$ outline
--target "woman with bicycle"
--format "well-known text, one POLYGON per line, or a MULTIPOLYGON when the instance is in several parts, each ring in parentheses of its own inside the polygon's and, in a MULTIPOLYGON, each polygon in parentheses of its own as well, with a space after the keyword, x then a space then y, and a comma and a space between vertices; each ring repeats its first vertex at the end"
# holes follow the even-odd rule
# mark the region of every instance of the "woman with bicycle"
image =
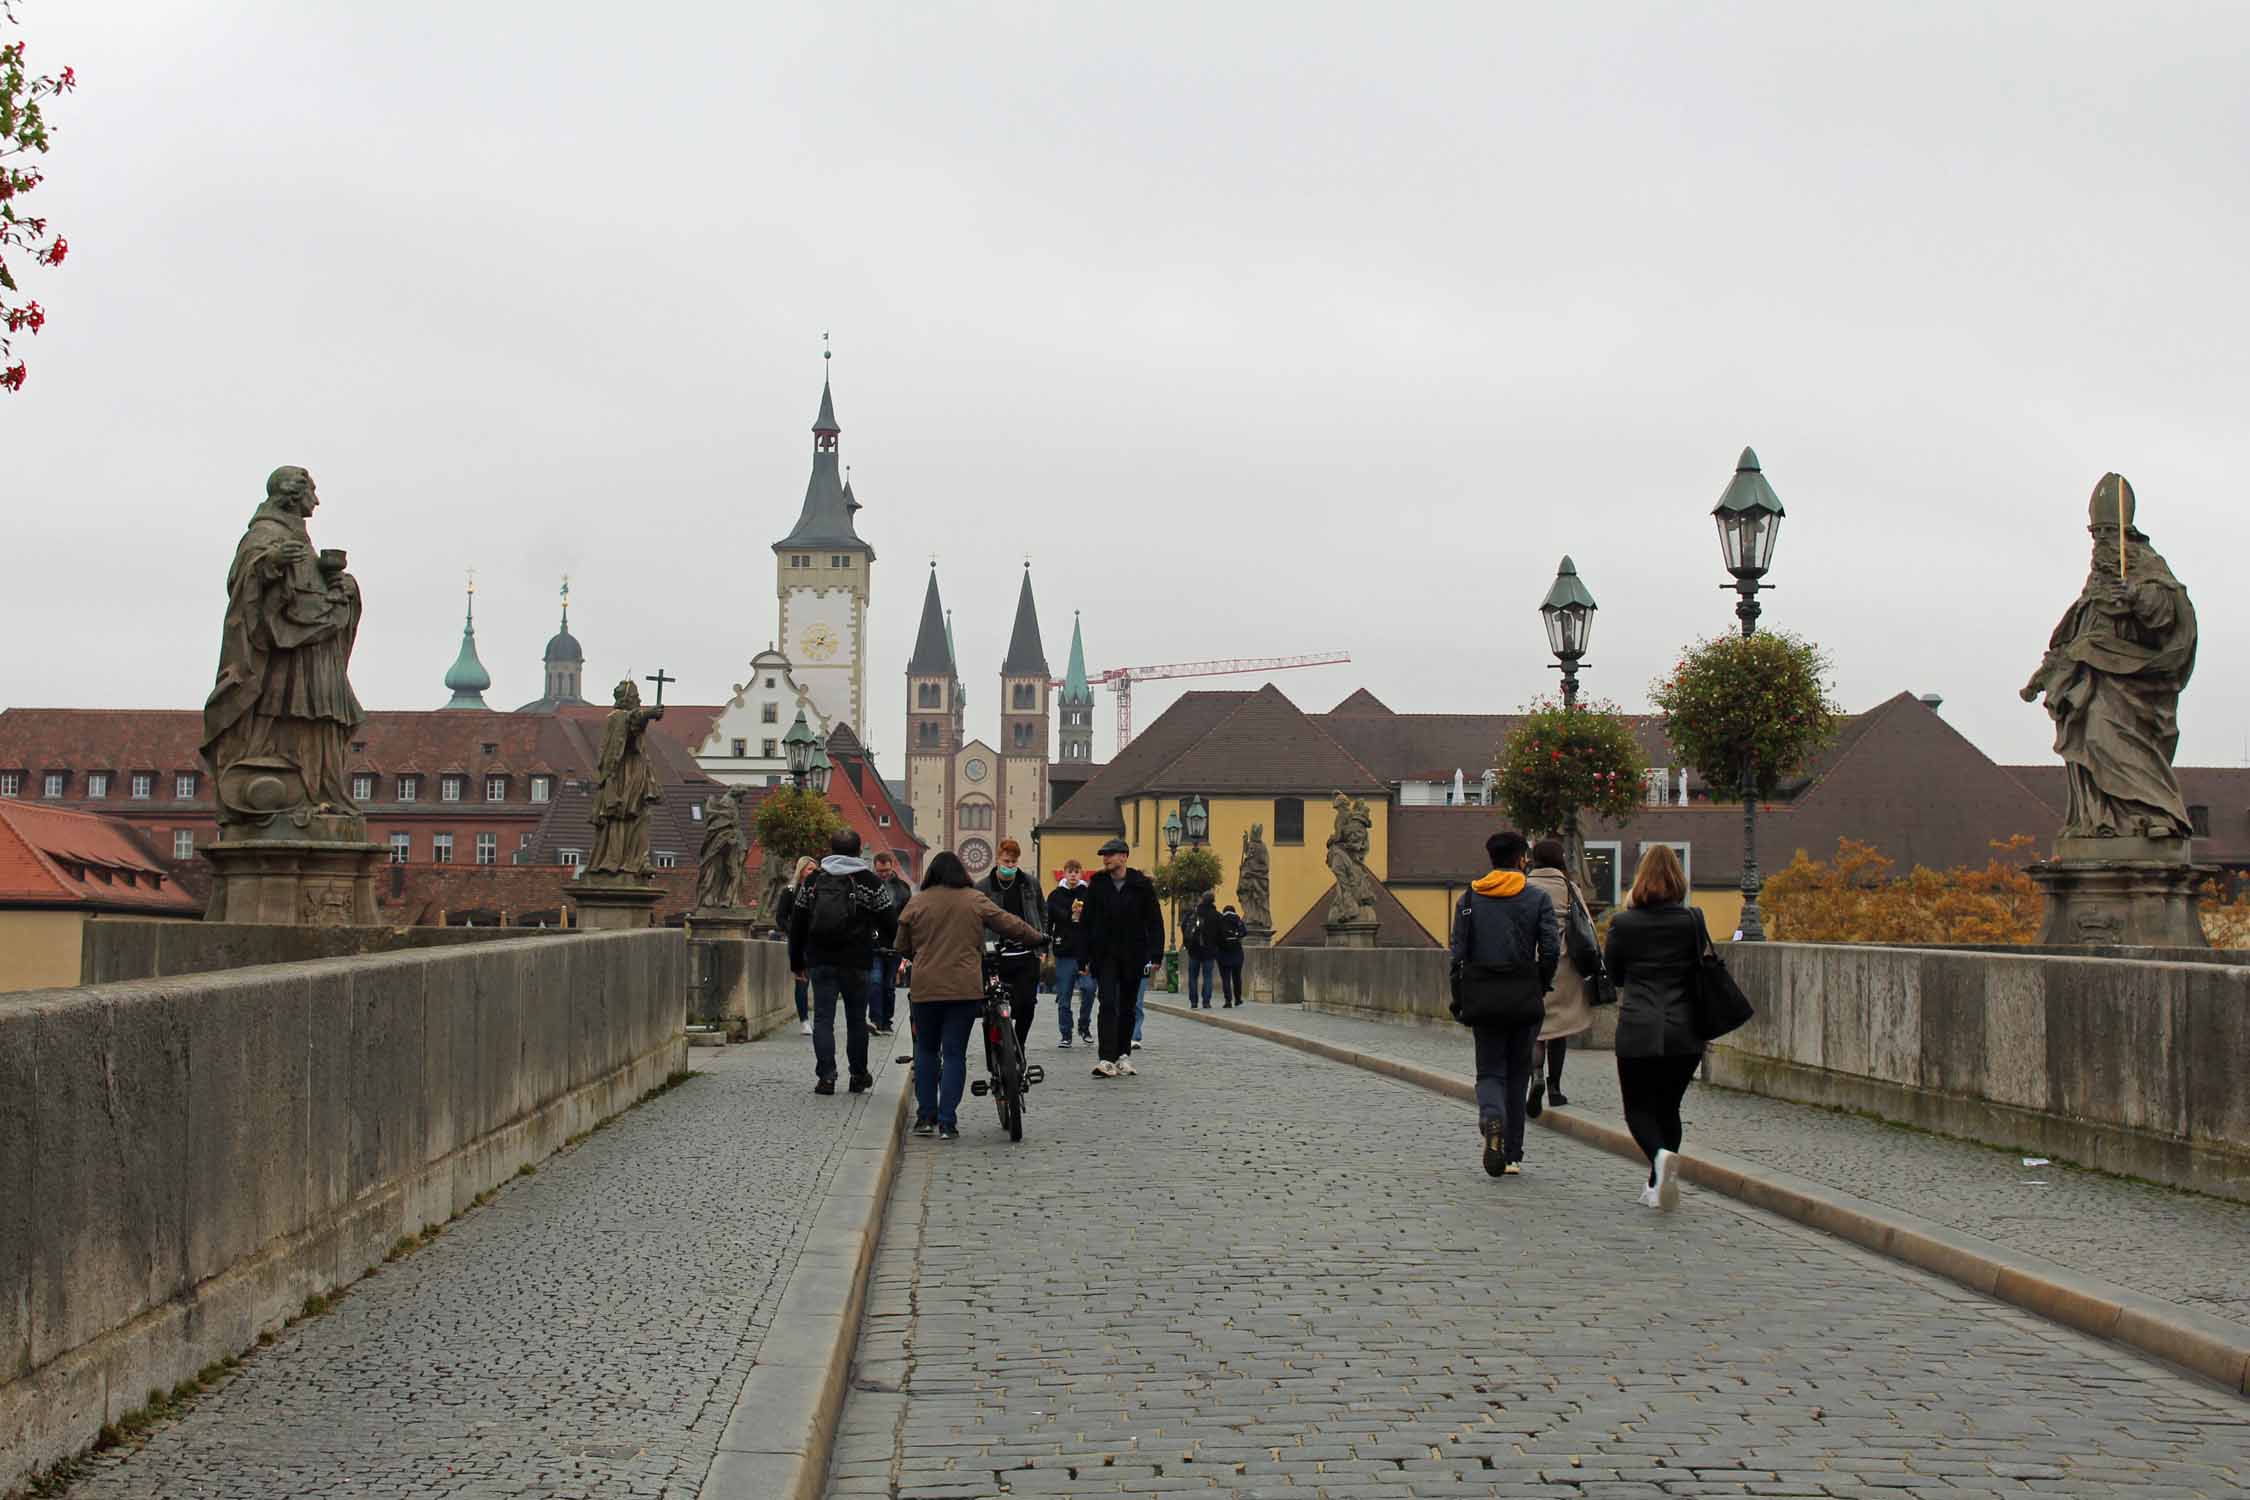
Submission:
POLYGON ((982 1008, 984 992, 984 934, 987 929, 1014 943, 1035 947, 1045 942, 1040 930, 1001 909, 975 888, 960 857, 948 850, 932 857, 921 887, 899 919, 896 949, 912 966, 910 996, 915 1051, 916 1135, 958 1140, 957 1107, 966 1085, 967 1046, 982 1008))

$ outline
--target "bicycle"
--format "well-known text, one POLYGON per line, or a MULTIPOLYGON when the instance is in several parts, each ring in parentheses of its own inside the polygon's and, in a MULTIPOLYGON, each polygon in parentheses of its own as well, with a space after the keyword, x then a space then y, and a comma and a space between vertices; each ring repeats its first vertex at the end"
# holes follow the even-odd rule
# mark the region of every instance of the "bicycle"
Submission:
POLYGON ((1030 957, 1035 948, 987 942, 983 957, 985 988, 981 1018, 984 1036, 987 1077, 971 1082, 970 1092, 977 1097, 994 1097, 1002 1124, 1012 1142, 1021 1142, 1024 1133, 1023 1114, 1026 1091, 1044 1080, 1044 1068, 1026 1060, 1013 1023, 1011 986, 1001 973, 1001 960, 1030 957))

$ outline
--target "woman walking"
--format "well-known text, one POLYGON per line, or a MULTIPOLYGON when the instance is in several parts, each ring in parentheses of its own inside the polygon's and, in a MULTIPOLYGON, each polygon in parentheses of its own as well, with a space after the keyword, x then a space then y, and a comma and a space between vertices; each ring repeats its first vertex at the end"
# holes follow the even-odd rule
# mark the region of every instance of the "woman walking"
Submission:
POLYGON ((1558 917, 1564 957, 1544 998, 1545 1016, 1538 1034, 1526 1111, 1528 1118, 1540 1117, 1548 1094, 1557 1106, 1568 1105, 1561 1086, 1568 1039, 1591 1029, 1592 1017, 1587 982, 1574 960, 1595 946, 1585 902, 1566 872, 1567 854, 1561 841, 1547 837, 1533 844, 1528 883, 1546 892, 1558 917), (1544 1049, 1543 1076, 1537 1051, 1544 1049))
POLYGON ((1681 1102, 1702 1057, 1703 1045, 1692 1024, 1692 990, 1698 959, 1707 937, 1702 913, 1686 905, 1687 883, 1677 855, 1666 845, 1651 845, 1642 856, 1624 909, 1612 919, 1605 955, 1609 972, 1621 995, 1615 1050, 1627 1129, 1651 1164, 1641 1203, 1669 1212, 1678 1202, 1678 1152, 1682 1139, 1681 1102))
POLYGON ((1191 1008, 1211 1009, 1213 982, 1218 965, 1221 917, 1212 892, 1206 891, 1192 910, 1181 936, 1189 964, 1188 987, 1191 1008))
POLYGON ((1014 942, 1035 947, 1045 944, 1040 930, 1002 910, 975 888, 960 858, 948 850, 933 856, 921 888, 899 919, 895 950, 912 965, 909 993, 914 1049, 914 1081, 917 1099, 916 1135, 958 1140, 957 1107, 965 1087, 967 1046, 979 1016, 984 992, 983 935, 987 928, 1014 942))

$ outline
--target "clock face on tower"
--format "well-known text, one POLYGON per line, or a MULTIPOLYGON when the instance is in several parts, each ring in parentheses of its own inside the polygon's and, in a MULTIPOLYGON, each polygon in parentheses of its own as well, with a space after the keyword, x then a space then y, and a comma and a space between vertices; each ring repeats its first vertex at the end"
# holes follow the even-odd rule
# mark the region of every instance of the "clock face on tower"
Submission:
POLYGON ((988 768, 984 760, 980 758, 970 758, 963 767, 963 774, 972 782, 980 782, 986 778, 988 768))
POLYGON ((826 661, 834 657, 838 649, 839 639, 834 629, 826 623, 816 623, 807 627, 800 636, 800 647, 804 656, 811 661, 826 661))

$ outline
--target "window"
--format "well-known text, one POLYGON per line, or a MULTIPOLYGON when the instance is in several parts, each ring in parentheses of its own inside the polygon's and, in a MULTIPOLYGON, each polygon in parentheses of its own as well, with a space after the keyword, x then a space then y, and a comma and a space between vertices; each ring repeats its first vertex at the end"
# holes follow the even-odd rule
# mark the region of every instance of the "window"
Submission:
POLYGON ((1304 839, 1304 803, 1302 798, 1278 798, 1274 805, 1274 843, 1303 845, 1304 839))
POLYGON ((838 554, 831 554, 831 570, 849 567, 849 556, 838 554))
POLYGON ((878 814, 877 819, 878 828, 888 828, 892 826, 892 820, 888 814, 878 814))
POLYGON ((551 799, 552 778, 542 775, 536 775, 531 778, 530 787, 530 800, 534 803, 546 803, 551 799))
POLYGON ((691 821, 701 822, 703 818, 703 805, 699 802, 690 802, 689 807, 691 821))
POLYGON ((506 801, 507 789, 507 778, 503 775, 488 775, 485 779, 485 801, 490 802, 506 801))
POLYGON ((558 851, 558 860, 563 866, 575 868, 581 865, 583 856, 580 850, 573 848, 563 848, 558 851))
POLYGON ((932 682, 925 682, 917 685, 917 704, 922 709, 937 709, 942 707, 942 690, 939 684, 932 682))
POLYGON ((475 858, 478 865, 495 865, 497 861, 497 834, 488 832, 481 832, 476 835, 475 858))
POLYGON ((654 851, 652 862, 655 868, 662 869, 672 869, 677 867, 678 861, 676 852, 665 850, 654 851))
POLYGON ((441 779, 441 802, 459 802, 462 798, 465 777, 459 775, 443 775, 441 779))
POLYGON ((939 739, 939 727, 936 723, 925 721, 917 724, 917 743, 923 746, 935 746, 939 739))
POLYGON ((1596 905, 1615 907, 1621 899, 1620 870, 1623 845, 1617 841, 1586 841, 1585 854, 1591 881, 1589 894, 1596 905))
POLYGON ((67 773, 57 772, 48 772, 43 775, 42 794, 47 799, 60 799, 64 794, 68 779, 67 773))
POLYGON ((130 779, 129 791, 132 800, 150 800, 153 794, 153 773, 134 773, 130 779))
POLYGON ((1013 705, 1015 709, 1023 711, 1035 711, 1037 707, 1036 685, 1029 683, 1017 683, 1012 685, 1013 705))
POLYGON ((453 836, 450 832, 433 834, 432 839, 432 861, 439 864, 451 864, 453 854, 453 836))
POLYGON ((195 836, 193 830, 182 829, 173 831, 173 856, 175 860, 187 860, 193 858, 195 851, 195 836))
POLYGON ((2210 833, 2210 814, 2208 805, 2192 805, 2188 808, 2192 834, 2197 837, 2208 837, 2210 833))
POLYGON ((481 750, 484 755, 489 756, 496 754, 498 750, 497 742, 482 742, 480 746, 481 750))
POLYGON ((809 554, 792 554, 790 564, 793 569, 803 569, 810 568, 813 563, 809 554))
POLYGON ((748 742, 746 738, 737 737, 731 740, 731 754, 734 759, 748 758, 748 742))
POLYGON ((762 746, 761 757, 768 759, 774 758, 779 752, 778 747, 779 741, 770 737, 761 741, 762 746))
POLYGON ((175 777, 175 801, 191 801, 195 799, 197 788, 197 776, 193 773, 178 773, 175 777))
POLYGON ((1012 725, 1012 748, 1021 750, 1032 747, 1036 726, 1020 722, 1012 725))
POLYGON ((21 795, 22 773, 15 771, 0 772, 0 796, 17 797, 21 795))
POLYGON ((407 864, 411 856, 412 835, 408 832, 392 832, 389 836, 389 862, 395 864, 407 864))
POLYGON ((412 802, 418 800, 419 784, 419 777, 414 775, 402 775, 397 778, 397 800, 401 802, 412 802))
POLYGON ((96 772, 88 774, 87 797, 94 799, 105 799, 109 796, 110 774, 106 772, 96 772))
POLYGON ((761 722, 765 724, 777 724, 779 707, 778 702, 768 701, 761 705, 761 722))
POLYGON ((770 676, 764 679, 764 685, 766 689, 770 690, 775 688, 777 684, 777 679, 770 676))
POLYGON ((994 810, 991 803, 979 800, 965 802, 960 805, 958 813, 958 827, 965 831, 990 831, 994 826, 994 810))

